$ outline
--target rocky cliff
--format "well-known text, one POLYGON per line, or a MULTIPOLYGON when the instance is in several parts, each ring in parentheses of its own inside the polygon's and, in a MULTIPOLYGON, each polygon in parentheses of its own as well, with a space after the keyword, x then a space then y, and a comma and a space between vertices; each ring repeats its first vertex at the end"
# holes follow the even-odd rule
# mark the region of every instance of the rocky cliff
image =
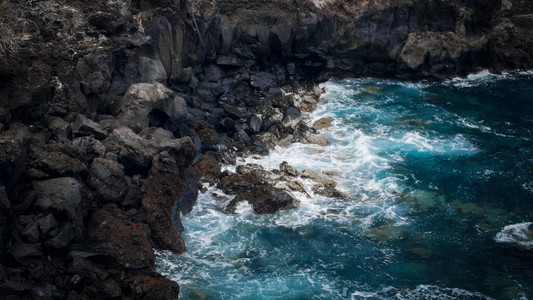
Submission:
MULTIPOLYGON (((338 0, 218 0, 191 0, 27 1, 0 1, 0 297, 8 299, 27 298, 60 299, 115 298, 164 299, 177 297, 179 286, 155 273, 153 248, 182 252, 187 249, 179 233, 184 230, 180 218, 191 210, 196 200, 199 179, 249 193, 249 185, 239 185, 242 174, 220 174, 220 163, 234 163, 237 155, 266 154, 274 145, 294 142, 327 144, 321 135, 301 121, 301 112, 314 109, 321 92, 309 84, 335 76, 381 76, 407 78, 439 78, 465 74, 483 67, 496 71, 533 66, 533 6, 524 0, 401 0, 342 1, 338 0)), ((295 205, 286 192, 272 192, 267 182, 260 185, 268 201, 283 197, 283 205, 268 206, 268 212, 295 205)))

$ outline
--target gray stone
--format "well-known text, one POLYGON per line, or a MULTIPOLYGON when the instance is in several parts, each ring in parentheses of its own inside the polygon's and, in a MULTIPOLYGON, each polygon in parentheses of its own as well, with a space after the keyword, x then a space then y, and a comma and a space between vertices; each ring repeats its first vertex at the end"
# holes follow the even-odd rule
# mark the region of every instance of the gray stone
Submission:
POLYGON ((50 211, 60 214, 64 211, 68 220, 72 222, 76 236, 82 238, 84 230, 83 208, 87 206, 85 202, 87 198, 86 187, 75 179, 70 177, 62 177, 34 183, 34 189, 37 193, 38 198, 34 206, 43 212, 50 211))
POLYGON ((76 137, 93 135, 96 139, 100 140, 105 139, 108 135, 107 131, 106 131, 97 123, 91 120, 80 114, 76 118, 76 119, 72 124, 72 132, 76 137))

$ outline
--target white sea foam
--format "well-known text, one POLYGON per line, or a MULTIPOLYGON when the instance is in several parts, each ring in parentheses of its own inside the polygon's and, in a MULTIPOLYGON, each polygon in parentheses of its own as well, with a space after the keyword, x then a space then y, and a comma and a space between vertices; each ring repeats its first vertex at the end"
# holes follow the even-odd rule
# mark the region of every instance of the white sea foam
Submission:
POLYGON ((495 240, 501 243, 508 243, 517 244, 521 246, 525 247, 529 249, 533 248, 533 230, 529 228, 533 223, 533 222, 526 222, 522 223, 519 223, 506 226, 496 235, 495 240))

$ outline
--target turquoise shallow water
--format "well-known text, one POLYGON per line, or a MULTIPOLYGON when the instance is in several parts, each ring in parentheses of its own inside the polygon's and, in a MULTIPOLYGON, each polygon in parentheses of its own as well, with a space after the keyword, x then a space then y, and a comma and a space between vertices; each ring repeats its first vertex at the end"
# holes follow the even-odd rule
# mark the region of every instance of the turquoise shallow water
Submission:
MULTIPOLYGON (((329 199, 314 195, 310 198, 300 195, 301 205, 298 209, 282 212, 273 216, 257 216, 247 205, 240 205, 237 214, 225 214, 223 208, 228 201, 212 197, 213 188, 199 197, 197 206, 183 221, 188 252, 182 255, 160 252, 158 258, 159 272, 180 283, 182 299, 518 299, 530 299, 533 294, 533 263, 532 244, 507 243, 517 239, 510 231, 528 228, 533 220, 533 76, 527 73, 503 76, 491 75, 485 72, 466 79, 435 83, 416 83, 366 78, 326 82, 326 102, 308 117, 310 122, 323 117, 333 118, 333 126, 322 133, 331 140, 327 147, 295 144, 287 148, 278 148, 268 157, 243 161, 258 163, 268 168, 276 168, 284 159, 298 169, 311 168, 318 172, 332 170, 340 172, 338 181, 342 189, 354 195, 348 199, 329 199)), ((311 182, 303 182, 310 191, 311 182)))

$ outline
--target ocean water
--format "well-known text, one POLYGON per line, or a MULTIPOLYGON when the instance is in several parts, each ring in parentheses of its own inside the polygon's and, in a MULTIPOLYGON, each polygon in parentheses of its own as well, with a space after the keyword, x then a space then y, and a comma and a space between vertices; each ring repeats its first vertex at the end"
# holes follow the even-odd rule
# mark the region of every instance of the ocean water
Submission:
POLYGON ((339 188, 351 195, 345 199, 331 199, 312 194, 311 182, 303 181, 312 197, 297 194, 301 201, 300 208, 271 215, 255 215, 248 204, 241 204, 236 214, 224 213, 223 208, 230 198, 216 198, 212 193, 223 194, 212 187, 199 197, 196 207, 184 219, 187 253, 178 256, 168 252, 158 252, 157 262, 160 273, 181 283, 181 299, 532 299, 533 292, 533 73, 498 75, 484 72, 467 77, 438 83, 397 81, 367 78, 329 81, 323 84, 327 101, 306 117, 309 123, 323 117, 331 118, 334 126, 321 132, 331 141, 327 147, 297 144, 276 149, 268 157, 247 159, 238 163, 256 162, 267 168, 277 168, 283 160, 299 169, 310 168, 318 172, 337 171, 339 188))

